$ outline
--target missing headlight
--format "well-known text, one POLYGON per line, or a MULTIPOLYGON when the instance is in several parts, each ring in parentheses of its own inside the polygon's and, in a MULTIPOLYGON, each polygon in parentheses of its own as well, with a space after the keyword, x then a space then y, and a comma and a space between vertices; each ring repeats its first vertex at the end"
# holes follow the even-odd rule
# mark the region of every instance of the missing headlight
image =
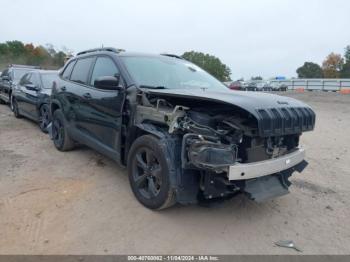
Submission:
POLYGON ((227 170, 228 166, 232 165, 236 162, 238 149, 236 145, 229 145, 223 144, 212 139, 204 138, 203 136, 192 134, 188 134, 184 136, 183 151, 183 165, 188 168, 195 167, 201 169, 208 169, 217 172, 222 172, 227 170))

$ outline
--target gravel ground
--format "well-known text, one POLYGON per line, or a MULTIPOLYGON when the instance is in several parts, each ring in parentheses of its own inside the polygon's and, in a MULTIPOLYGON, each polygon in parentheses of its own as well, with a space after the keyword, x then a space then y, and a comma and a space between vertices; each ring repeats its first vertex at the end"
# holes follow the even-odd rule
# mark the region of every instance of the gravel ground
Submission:
POLYGON ((187 254, 296 254, 296 251, 274 246, 274 242, 283 239, 291 239, 303 250, 303 254, 350 254, 350 134, 350 95, 343 95, 335 93, 294 93, 288 92, 283 95, 293 96, 310 104, 317 113, 316 131, 303 134, 301 141, 307 151, 308 168, 301 174, 295 174, 292 178, 291 194, 260 204, 247 200, 243 195, 209 208, 197 206, 179 206, 159 212, 150 211, 140 205, 134 198, 130 190, 125 170, 117 166, 114 162, 87 148, 80 148, 71 152, 63 153, 57 151, 47 135, 43 134, 33 122, 23 119, 15 119, 7 106, 0 105, 0 254, 187 254))

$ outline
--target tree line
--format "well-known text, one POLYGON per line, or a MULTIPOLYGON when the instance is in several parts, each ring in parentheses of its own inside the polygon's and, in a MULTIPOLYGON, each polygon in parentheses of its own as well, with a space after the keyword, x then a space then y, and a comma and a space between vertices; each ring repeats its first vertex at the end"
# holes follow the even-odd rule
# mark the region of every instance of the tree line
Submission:
MULTIPOLYGON (((72 52, 65 48, 63 50, 59 50, 51 44, 41 45, 35 46, 31 43, 23 43, 20 41, 14 40, 16 41, 8 41, 4 43, 0 43, 0 71, 7 67, 10 64, 19 64, 40 66, 47 69, 57 69, 63 66, 67 56, 71 56, 72 52)), ((305 62, 303 66, 299 67, 296 71, 299 78, 350 78, 350 45, 345 48, 344 56, 334 53, 333 52, 326 57, 321 66, 313 62, 305 62)), ((221 81, 230 81, 231 69, 226 65, 220 61, 220 59, 212 55, 194 51, 184 52, 182 57, 187 60, 192 62, 200 67, 221 81)), ((263 77, 258 76, 256 77, 252 77, 253 80, 261 80, 263 77)))
POLYGON ((41 45, 36 46, 31 43, 23 43, 20 41, 14 40, 16 41, 8 41, 4 43, 0 43, 0 70, 2 70, 10 64, 16 64, 31 65, 40 66, 47 69, 57 69, 63 66, 65 61, 65 58, 71 54, 68 50, 58 50, 51 44, 46 44, 45 47, 41 45))
MULTIPOLYGON (((51 44, 41 45, 35 46, 31 43, 23 43, 20 41, 14 40, 16 41, 8 41, 4 43, 0 43, 0 72, 10 64, 33 65, 48 69, 57 69, 63 66, 67 56, 71 56, 72 52, 68 50, 58 50, 51 44)), ((221 81, 229 81, 231 72, 230 68, 221 62, 219 58, 211 55, 193 51, 183 53, 182 57, 192 62, 205 70, 221 81)))
POLYGON ((344 56, 332 52, 326 57, 321 66, 316 63, 310 62, 305 62, 303 66, 299 67, 296 71, 298 75, 298 78, 350 78, 350 44, 345 49, 344 56))

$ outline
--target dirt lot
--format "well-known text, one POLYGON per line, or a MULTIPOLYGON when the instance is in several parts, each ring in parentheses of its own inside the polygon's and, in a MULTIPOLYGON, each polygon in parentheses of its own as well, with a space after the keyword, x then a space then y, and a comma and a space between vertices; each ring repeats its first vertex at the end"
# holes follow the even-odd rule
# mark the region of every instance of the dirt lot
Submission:
POLYGON ((350 133, 350 95, 342 95, 334 93, 314 93, 287 94, 309 103, 317 113, 317 126, 314 132, 305 133, 302 137, 302 143, 307 150, 307 159, 310 164, 303 174, 294 174, 292 180, 294 184, 289 195, 261 204, 254 203, 241 196, 210 208, 195 206, 179 206, 159 212, 150 211, 141 206, 134 198, 129 187, 126 172, 110 160, 86 148, 82 148, 66 153, 57 152, 49 138, 40 132, 36 125, 30 121, 15 119, 7 106, 0 105, 0 254, 133 254, 137 253, 154 254, 295 254, 294 250, 275 247, 274 242, 283 239, 293 239, 305 254, 350 254, 350 133))

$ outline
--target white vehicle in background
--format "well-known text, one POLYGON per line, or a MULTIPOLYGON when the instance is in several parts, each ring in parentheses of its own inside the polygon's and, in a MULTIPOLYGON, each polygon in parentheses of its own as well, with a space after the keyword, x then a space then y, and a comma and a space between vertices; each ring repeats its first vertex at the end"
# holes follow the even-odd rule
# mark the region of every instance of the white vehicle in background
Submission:
POLYGON ((268 83, 267 87, 272 91, 286 91, 288 90, 288 86, 286 84, 272 81, 268 83))
POLYGON ((260 82, 256 82, 256 91, 269 91, 268 84, 267 82, 263 81, 258 81, 260 82))

